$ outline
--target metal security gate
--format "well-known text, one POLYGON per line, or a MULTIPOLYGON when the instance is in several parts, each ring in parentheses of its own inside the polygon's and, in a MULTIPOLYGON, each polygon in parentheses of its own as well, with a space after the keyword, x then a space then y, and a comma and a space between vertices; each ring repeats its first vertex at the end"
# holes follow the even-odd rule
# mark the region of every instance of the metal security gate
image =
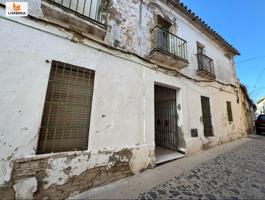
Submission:
POLYGON ((210 103, 210 98, 202 96, 201 97, 202 113, 204 129, 204 136, 207 137, 213 136, 213 131, 211 118, 210 103))
POLYGON ((177 150, 177 143, 178 145, 177 136, 177 120, 176 99, 176 90, 156 85, 155 88, 155 144, 158 146, 169 149, 176 150, 177 150))

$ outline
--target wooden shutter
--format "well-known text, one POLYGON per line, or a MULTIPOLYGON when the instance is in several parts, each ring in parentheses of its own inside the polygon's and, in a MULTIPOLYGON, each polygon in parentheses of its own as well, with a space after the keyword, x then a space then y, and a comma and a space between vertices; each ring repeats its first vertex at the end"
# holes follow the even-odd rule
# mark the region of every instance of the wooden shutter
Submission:
POLYGON ((48 86, 40 131, 39 138, 38 153, 43 153, 67 151, 79 150, 83 150, 87 149, 89 128, 94 82, 94 71, 87 69, 63 63, 55 61, 53 61, 52 64, 48 86))
POLYGON ((204 129, 204 136, 207 137, 213 136, 213 131, 211 118, 210 103, 210 99, 207 97, 201 96, 202 115, 203 119, 204 129))
POLYGON ((232 112, 231 102, 227 101, 226 104, 227 102, 227 108, 228 120, 229 122, 233 121, 233 117, 232 112))

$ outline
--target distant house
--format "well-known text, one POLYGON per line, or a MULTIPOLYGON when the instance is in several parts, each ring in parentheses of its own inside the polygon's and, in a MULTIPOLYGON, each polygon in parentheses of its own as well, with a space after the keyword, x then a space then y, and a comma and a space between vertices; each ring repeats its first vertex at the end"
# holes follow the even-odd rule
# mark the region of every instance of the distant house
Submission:
POLYGON ((256 102, 256 105, 257 109, 256 113, 257 115, 264 114, 265 114, 265 96, 261 98, 256 102))

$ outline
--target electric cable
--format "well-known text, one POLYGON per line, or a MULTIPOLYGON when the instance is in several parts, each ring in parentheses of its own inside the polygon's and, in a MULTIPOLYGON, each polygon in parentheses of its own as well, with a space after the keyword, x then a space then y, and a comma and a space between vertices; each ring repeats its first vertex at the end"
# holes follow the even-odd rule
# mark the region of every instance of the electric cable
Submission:
POLYGON ((236 62, 234 63, 237 64, 247 62, 260 59, 265 58, 265 56, 258 56, 260 57, 255 57, 243 60, 236 62))

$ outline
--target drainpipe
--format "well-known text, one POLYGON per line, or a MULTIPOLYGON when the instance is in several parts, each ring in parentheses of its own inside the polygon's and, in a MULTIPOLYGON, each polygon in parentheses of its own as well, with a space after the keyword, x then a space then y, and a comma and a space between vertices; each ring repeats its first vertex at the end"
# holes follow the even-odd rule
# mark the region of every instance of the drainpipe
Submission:
POLYGON ((140 49, 140 54, 143 58, 143 16, 142 18, 143 14, 142 11, 143 13, 142 7, 143 9, 143 0, 140 0, 139 15, 139 19, 138 24, 140 31, 138 34, 138 38, 139 44, 138 42, 140 49))

